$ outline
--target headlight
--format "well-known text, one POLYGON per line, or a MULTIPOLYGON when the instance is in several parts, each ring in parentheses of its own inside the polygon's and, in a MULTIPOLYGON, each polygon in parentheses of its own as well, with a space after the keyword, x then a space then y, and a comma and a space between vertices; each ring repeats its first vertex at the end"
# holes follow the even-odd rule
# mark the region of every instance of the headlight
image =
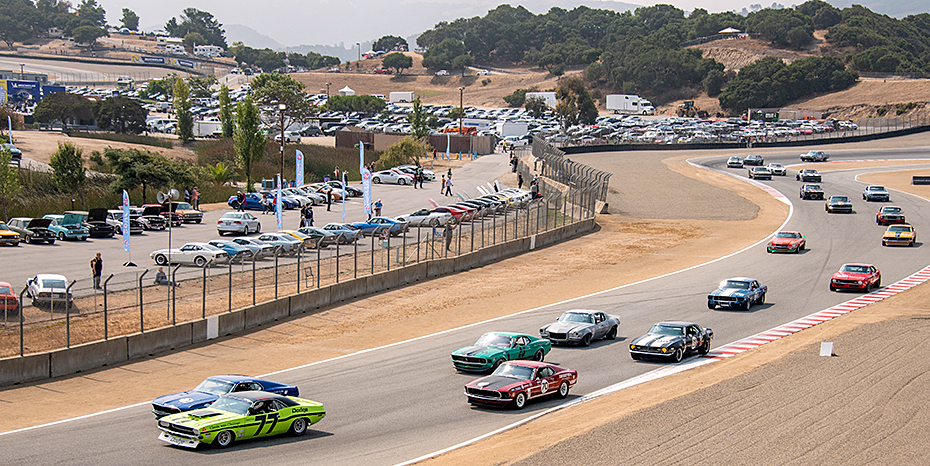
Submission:
POLYGON ((771 242, 769 242, 768 245, 768 247, 772 247, 775 245, 771 242))
POLYGON ((159 426, 162 427, 168 428, 170 424, 167 422, 163 421, 159 421, 159 426))
POLYGON ((571 337, 579 337, 585 332, 579 331, 573 331, 569 333, 570 338, 571 337))
POLYGON ((539 333, 540 333, 541 337, 542 336, 548 335, 548 332, 544 329, 540 329, 539 333))

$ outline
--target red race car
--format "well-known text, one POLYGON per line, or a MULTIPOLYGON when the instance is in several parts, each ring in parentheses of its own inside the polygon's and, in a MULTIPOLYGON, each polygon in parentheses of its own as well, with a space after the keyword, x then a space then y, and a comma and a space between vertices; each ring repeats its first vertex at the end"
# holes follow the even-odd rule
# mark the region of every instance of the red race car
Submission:
POLYGON ((552 396, 563 398, 567 397, 569 390, 577 381, 577 374, 575 370, 567 369, 545 362, 520 360, 503 362, 491 375, 471 381, 465 385, 465 394, 470 404, 486 404, 500 406, 511 405, 516 409, 522 409, 526 403, 530 399, 552 396))
POLYGON ((872 288, 881 288, 881 273, 874 265, 857 263, 848 263, 843 265, 837 273, 832 276, 830 284, 830 290, 835 291, 842 289, 848 289, 868 291, 872 288))
POLYGON ((14 312, 18 312, 18 307, 19 303, 12 287, 8 282, 0 282, 0 311, 14 312))
POLYGON ((883 206, 876 215, 876 222, 878 225, 901 224, 906 223, 905 216, 901 207, 895 206, 883 206))
POLYGON ((776 233, 773 239, 768 242, 767 247, 767 253, 782 252, 790 252, 799 253, 806 248, 806 239, 801 233, 792 231, 781 231, 776 233))

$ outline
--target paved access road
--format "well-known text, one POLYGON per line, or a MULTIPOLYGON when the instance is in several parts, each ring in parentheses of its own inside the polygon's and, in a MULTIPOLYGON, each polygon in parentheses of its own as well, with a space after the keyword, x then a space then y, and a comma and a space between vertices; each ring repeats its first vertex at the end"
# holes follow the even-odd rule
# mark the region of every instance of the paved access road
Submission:
MULTIPOLYGON (((872 262, 881 268, 887 285, 927 265, 920 244, 915 248, 881 248, 879 238, 883 228, 875 225, 873 216, 879 205, 857 201, 863 186, 854 179, 857 170, 827 173, 823 185, 828 194, 841 193, 853 198, 856 214, 826 215, 821 202, 795 200, 799 183, 791 176, 764 183, 786 194, 794 205, 794 213, 785 228, 805 233, 809 250, 799 255, 768 255, 763 244, 704 266, 565 303, 276 374, 271 378, 299 385, 304 396, 325 403, 329 415, 304 438, 282 437, 239 444, 228 450, 183 450, 158 442, 153 418, 145 404, 101 415, 2 436, 0 454, 14 464, 65 462, 72 464, 108 463, 135 464, 196 462, 207 464, 251 464, 270 461, 276 464, 377 465, 396 464, 487 433, 560 403, 554 400, 532 403, 523 411, 470 408, 465 401, 461 387, 474 376, 454 372, 448 353, 458 347, 471 344, 483 331, 510 330, 535 334, 539 327, 569 308, 600 309, 622 317, 621 340, 597 342, 588 348, 556 348, 546 359, 579 370, 580 380, 570 396, 585 394, 665 365, 657 362, 633 362, 626 351, 629 339, 643 333, 657 320, 692 320, 715 329, 717 347, 858 296, 852 293, 830 293, 827 280, 844 261, 872 262), (736 275, 756 277, 770 288, 765 304, 749 311, 707 310, 705 296, 721 279, 736 275)), ((892 202, 904 208, 911 222, 922 232, 930 228, 930 204, 912 196, 892 192, 892 202)), ((833 159, 885 158, 885 154, 833 153, 833 159)), ((766 156, 771 162, 794 163, 796 155, 780 157, 766 156)), ((720 168, 726 156, 706 158, 707 165, 720 168)), ((895 157, 927 157, 927 151, 909 151, 895 157)))

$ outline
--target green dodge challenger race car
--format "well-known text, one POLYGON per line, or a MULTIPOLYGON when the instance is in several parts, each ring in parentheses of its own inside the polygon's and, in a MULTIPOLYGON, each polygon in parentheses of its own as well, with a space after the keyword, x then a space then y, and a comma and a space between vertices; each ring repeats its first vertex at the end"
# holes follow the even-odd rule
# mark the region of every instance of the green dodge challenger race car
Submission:
POLYGON ((322 404, 314 401, 293 397, 258 391, 243 391, 224 395, 207 408, 166 416, 158 420, 158 428, 162 431, 158 438, 173 445, 191 448, 195 448, 200 444, 214 444, 220 447, 226 447, 236 441, 268 436, 289 432, 294 435, 303 435, 309 426, 318 422, 325 416, 325 410, 322 404))

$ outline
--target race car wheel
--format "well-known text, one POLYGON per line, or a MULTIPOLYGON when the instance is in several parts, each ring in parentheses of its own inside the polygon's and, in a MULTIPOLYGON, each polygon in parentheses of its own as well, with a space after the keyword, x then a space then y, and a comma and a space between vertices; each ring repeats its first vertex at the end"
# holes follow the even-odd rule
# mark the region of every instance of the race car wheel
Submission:
POLYGON ((617 331, 617 326, 613 326, 608 332, 605 337, 606 339, 611 340, 615 339, 617 335, 618 329, 617 331))
POLYGON ((699 352, 701 355, 705 355, 709 353, 710 349, 710 343, 709 341, 705 341, 699 349, 699 352))
POLYGON ((758 298, 757 304, 761 305, 765 303, 765 294, 762 294, 759 299, 758 298))
POLYGON ((234 439, 234 435, 232 431, 225 430, 217 434, 216 439, 216 445, 221 448, 225 448, 231 445, 234 439))
POLYGON ((592 335, 593 334, 589 333, 582 337, 580 344, 585 347, 590 346, 592 339, 592 335))
POLYGON ((713 303, 709 301, 708 300, 708 305, 707 303, 708 309, 714 310, 716 307, 717 306, 713 303))
POLYGON ((527 399, 525 392, 519 392, 515 397, 513 403, 514 408, 518 410, 522 409, 526 404, 527 399))
POLYGON ((835 292, 836 290, 836 289, 831 283, 830 287, 829 287, 831 292, 835 292))
POLYGON ((162 266, 167 264, 167 260, 166 256, 160 254, 155 257, 155 263, 158 265, 162 265, 162 266))
POLYGON ((66 240, 63 232, 59 232, 58 235, 58 239, 62 241, 66 240))
POLYGON ((55 240, 53 239, 51 239, 46 242, 49 244, 54 244, 55 242, 55 240))
POLYGON ((544 357, 544 353, 543 350, 540 349, 539 351, 538 349, 533 358, 534 361, 543 361, 544 357))
POLYGON ((564 383, 560 384, 559 389, 557 393, 557 397, 562 399, 566 398, 569 392, 569 386, 568 382, 562 382, 564 383))
POLYGON ((197 256, 194 260, 194 264, 198 267, 202 267, 206 264, 206 260, 205 258, 201 256, 197 256))
POLYGON ((877 289, 881 288, 881 280, 879 277, 879 280, 875 282, 874 288, 877 289))
POLYGON ((677 348, 673 354, 672 357, 674 362, 680 362, 683 358, 684 352, 682 348, 677 348))
POLYGON ((292 424, 290 429, 290 433, 295 436, 301 436, 306 432, 308 424, 306 418, 299 418, 294 420, 292 424))
POLYGON ((748 311, 750 310, 752 303, 751 299, 747 299, 743 307, 743 310, 748 311))
POLYGON ((253 232, 257 234, 261 233, 261 224, 259 223, 256 228, 255 232, 253 232))
POLYGON ((379 177, 375 177, 370 181, 375 184, 379 184, 381 183, 381 179, 379 177))
POLYGON ((887 243, 884 241, 882 241, 882 246, 887 246, 887 243))
POLYGON ((401 185, 406 185, 406 180, 403 178, 401 178, 398 180, 398 184, 401 185))

